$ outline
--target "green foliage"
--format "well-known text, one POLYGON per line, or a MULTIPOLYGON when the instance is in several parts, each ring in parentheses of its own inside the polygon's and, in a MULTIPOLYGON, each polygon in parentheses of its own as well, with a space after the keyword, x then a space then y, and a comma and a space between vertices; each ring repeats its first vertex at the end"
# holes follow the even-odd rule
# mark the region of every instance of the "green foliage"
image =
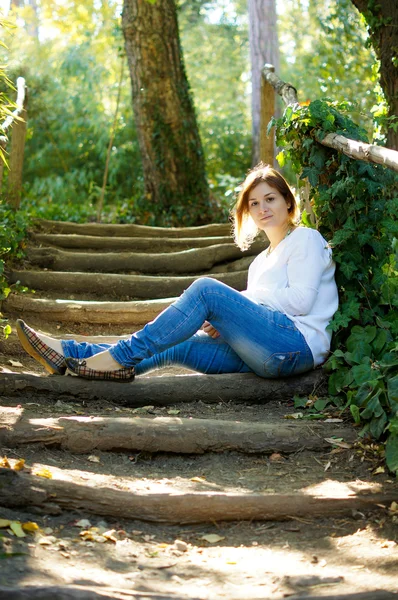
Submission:
MULTIPOLYGON (((26 214, 22 211, 16 212, 8 205, 0 201, 0 302, 8 296, 11 290, 6 278, 6 260, 8 265, 14 260, 20 260, 24 255, 25 240, 27 233, 27 229, 29 222, 26 214)), ((8 337, 11 332, 11 328, 5 319, 1 318, 0 312, 0 329, 4 337, 8 337)))
POLYGON ((343 154, 323 146, 318 142, 328 133, 335 132, 356 140, 367 141, 365 131, 350 120, 346 113, 353 109, 349 103, 334 103, 318 100, 306 106, 295 105, 287 108, 282 118, 276 121, 278 144, 282 146, 285 159, 289 159, 302 180, 307 178, 311 185, 310 200, 317 219, 319 230, 332 245, 337 266, 336 279, 339 291, 340 307, 329 327, 334 332, 333 353, 325 365, 330 374, 329 393, 333 396, 343 396, 355 422, 363 424, 362 435, 368 434, 377 439, 387 439, 386 450, 387 464, 392 471, 398 472, 398 345, 396 341, 398 332, 398 178, 394 173, 380 166, 351 159, 343 154))

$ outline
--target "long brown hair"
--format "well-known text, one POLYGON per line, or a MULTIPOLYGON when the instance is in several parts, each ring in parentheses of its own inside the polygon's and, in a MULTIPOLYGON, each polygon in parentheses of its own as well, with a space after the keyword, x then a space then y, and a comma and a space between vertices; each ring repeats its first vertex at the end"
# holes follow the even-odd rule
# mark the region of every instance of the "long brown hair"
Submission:
POLYGON ((241 187, 233 212, 234 224, 234 236, 236 244, 243 250, 248 249, 259 231, 249 213, 249 204, 248 204, 250 192, 259 184, 264 182, 281 193, 289 207, 288 211, 291 223, 297 223, 300 216, 299 208, 296 200, 288 183, 282 175, 270 166, 263 163, 260 163, 249 172, 241 187))

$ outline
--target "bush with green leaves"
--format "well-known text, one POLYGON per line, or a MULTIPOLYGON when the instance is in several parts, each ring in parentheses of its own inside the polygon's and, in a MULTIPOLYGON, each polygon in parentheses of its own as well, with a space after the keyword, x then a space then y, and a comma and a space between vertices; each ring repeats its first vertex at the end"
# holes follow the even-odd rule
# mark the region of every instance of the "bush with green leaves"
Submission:
MULTIPOLYGON (((14 260, 21 260, 24 256, 24 251, 25 241, 27 234, 27 228, 29 224, 29 220, 26 214, 22 211, 16 212, 7 204, 0 201, 0 302, 9 295, 11 288, 8 283, 5 271, 6 265, 10 263, 14 260)), ((1 318, 0 312, 0 329, 3 335, 7 337, 11 331, 10 325, 8 324, 6 319, 1 318)))
MULTIPOLYGON (((394 172, 380 166, 349 158, 343 154, 319 144, 326 134, 334 132, 356 140, 367 141, 365 132, 346 115, 355 107, 347 103, 335 103, 318 100, 306 106, 296 105, 287 107, 282 118, 276 121, 277 143, 283 148, 279 158, 280 162, 290 161, 301 182, 307 178, 311 185, 310 198, 319 230, 331 244, 337 266, 336 275, 340 301, 339 309, 330 325, 333 332, 333 352, 325 366, 329 373, 329 393, 333 396, 342 396, 356 423, 363 425, 361 435, 369 435, 386 442, 386 461, 390 470, 398 474, 398 210, 398 177, 394 172)), ((304 211, 303 222, 310 225, 308 216, 304 211)))

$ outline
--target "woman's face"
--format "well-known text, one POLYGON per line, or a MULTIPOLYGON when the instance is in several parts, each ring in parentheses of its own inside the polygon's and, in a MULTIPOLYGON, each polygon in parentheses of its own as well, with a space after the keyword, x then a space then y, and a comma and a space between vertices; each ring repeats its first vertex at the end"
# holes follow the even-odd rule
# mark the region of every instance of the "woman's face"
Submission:
POLYGON ((261 182, 249 192, 248 205, 249 213, 257 227, 262 230, 273 229, 286 229, 290 220, 290 216, 288 212, 289 206, 280 192, 265 182, 261 182))

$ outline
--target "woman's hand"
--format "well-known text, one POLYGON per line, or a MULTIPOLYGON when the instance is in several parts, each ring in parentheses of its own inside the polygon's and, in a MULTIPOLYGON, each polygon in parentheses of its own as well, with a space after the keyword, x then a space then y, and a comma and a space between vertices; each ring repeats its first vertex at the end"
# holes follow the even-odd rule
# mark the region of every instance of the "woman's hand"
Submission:
POLYGON ((208 335, 212 338, 215 339, 219 337, 220 335, 220 333, 207 321, 206 320, 202 326, 202 330, 208 335))

